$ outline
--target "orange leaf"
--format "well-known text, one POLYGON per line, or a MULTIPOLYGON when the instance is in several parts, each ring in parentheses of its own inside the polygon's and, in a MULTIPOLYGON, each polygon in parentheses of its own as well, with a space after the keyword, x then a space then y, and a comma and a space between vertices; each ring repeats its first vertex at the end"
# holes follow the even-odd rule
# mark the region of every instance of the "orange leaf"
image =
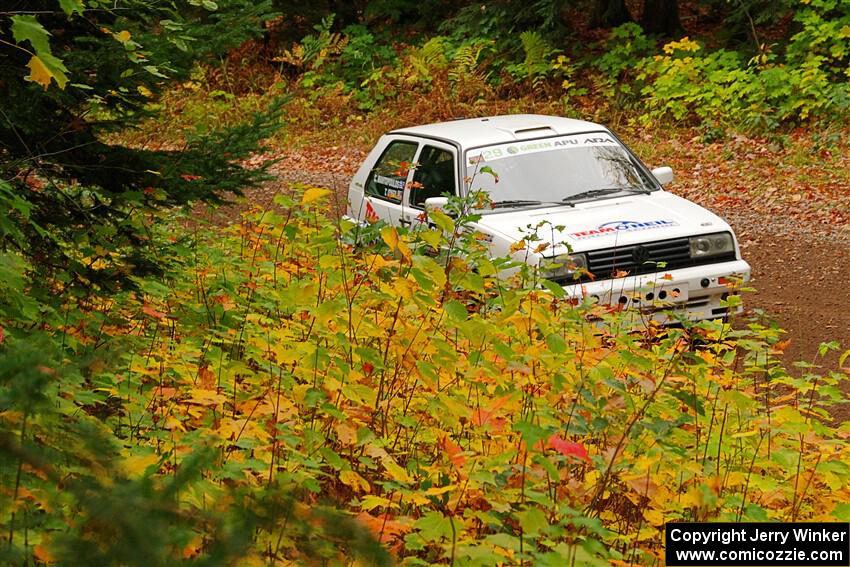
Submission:
POLYGON ((216 377, 215 373, 211 371, 207 365, 199 367, 198 374, 200 381, 200 387, 204 389, 213 389, 216 385, 216 377))
POLYGON ((37 560, 44 563, 51 563, 55 562, 55 559, 45 547, 41 545, 36 545, 34 549, 34 555, 37 560))
POLYGON ((462 448, 456 444, 448 437, 444 437, 440 442, 440 446, 447 454, 455 468, 460 469, 465 462, 466 457, 462 455, 462 448))
POLYGON ((513 253, 521 251, 526 249, 526 241, 522 240, 515 243, 510 246, 510 252, 513 253))

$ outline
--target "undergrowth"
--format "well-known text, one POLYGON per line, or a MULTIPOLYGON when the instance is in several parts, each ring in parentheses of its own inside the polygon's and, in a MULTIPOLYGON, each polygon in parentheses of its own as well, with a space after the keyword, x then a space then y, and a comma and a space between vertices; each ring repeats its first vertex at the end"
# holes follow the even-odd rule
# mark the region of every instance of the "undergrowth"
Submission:
MULTIPOLYGON (((203 563, 276 564, 322 560, 340 564, 359 556, 373 562, 489 564, 662 564, 664 521, 849 521, 850 427, 831 425, 827 408, 840 398, 837 371, 791 377, 776 360, 778 331, 751 324, 738 331, 718 321, 667 329, 634 323, 633 317, 542 290, 526 266, 513 282, 496 278, 511 262, 488 258, 467 226, 471 219, 432 213, 437 229, 402 230, 329 221, 324 215, 326 190, 308 188, 295 197, 277 197, 275 210, 249 214, 221 235, 168 232, 176 246, 166 278, 136 280, 136 289, 106 303, 93 296, 69 306, 74 322, 24 307, 31 322, 10 308, 2 313, 5 338, 0 346, 0 413, 3 532, 8 534, 6 558, 66 561, 78 552, 97 559, 124 541, 145 541, 147 564, 203 563), (105 526, 123 505, 156 525, 155 536, 129 520, 105 526), (58 345, 42 349, 30 340, 38 328, 58 345), (69 364, 69 352, 88 362, 69 364)), ((7 298, 27 285, 21 280, 3 285, 7 298)))

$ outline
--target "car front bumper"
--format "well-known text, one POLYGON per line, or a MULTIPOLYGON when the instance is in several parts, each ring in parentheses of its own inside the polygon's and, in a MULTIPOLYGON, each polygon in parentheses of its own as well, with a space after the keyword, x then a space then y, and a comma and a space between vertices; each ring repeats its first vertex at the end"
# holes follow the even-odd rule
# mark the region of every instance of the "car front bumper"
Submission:
POLYGON ((725 262, 672 270, 643 275, 588 282, 563 287, 569 296, 576 299, 590 299, 614 309, 629 309, 643 317, 665 323, 674 322, 682 317, 694 321, 728 316, 729 311, 738 312, 742 310, 740 304, 731 308, 722 302, 730 296, 736 294, 742 283, 749 280, 751 269, 748 263, 742 260, 725 262))

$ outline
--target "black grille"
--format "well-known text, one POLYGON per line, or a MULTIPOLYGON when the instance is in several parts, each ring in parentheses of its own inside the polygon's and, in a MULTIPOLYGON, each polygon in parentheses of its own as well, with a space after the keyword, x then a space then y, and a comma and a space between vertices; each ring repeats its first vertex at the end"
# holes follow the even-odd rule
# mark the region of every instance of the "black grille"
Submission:
POLYGON ((694 259, 690 255, 690 243, 689 238, 672 239, 585 252, 588 262, 588 271, 593 275, 583 274, 580 279, 564 278, 555 279, 556 283, 566 285, 594 280, 601 280, 628 275, 638 275, 708 264, 730 261, 735 259, 735 253, 731 252, 723 255, 694 259))

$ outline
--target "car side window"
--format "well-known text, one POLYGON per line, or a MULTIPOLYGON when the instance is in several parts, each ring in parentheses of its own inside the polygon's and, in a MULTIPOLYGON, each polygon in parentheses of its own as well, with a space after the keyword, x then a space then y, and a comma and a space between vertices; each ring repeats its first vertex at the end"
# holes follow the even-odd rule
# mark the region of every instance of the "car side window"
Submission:
POLYGON ((446 193, 456 195, 456 170, 453 153, 448 150, 428 145, 424 145, 420 154, 419 161, 414 173, 409 202, 413 207, 424 208, 425 199, 433 197, 439 197, 446 193))
POLYGON ((397 203, 401 203, 408 173, 412 163, 418 144, 410 141, 394 141, 389 144, 370 173, 365 186, 365 194, 381 199, 397 203))

